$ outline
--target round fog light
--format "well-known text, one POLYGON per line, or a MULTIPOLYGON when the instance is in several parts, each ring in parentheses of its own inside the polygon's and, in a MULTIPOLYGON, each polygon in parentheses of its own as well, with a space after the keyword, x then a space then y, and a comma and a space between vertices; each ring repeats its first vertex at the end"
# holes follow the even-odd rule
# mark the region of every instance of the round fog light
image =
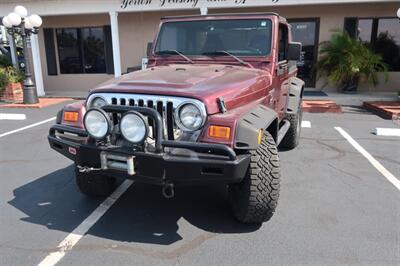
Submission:
POLYGON ((144 117, 140 114, 136 112, 127 112, 122 118, 120 124, 120 129, 121 133, 126 140, 132 143, 141 143, 147 138, 148 130, 148 126, 144 117))
POLYGON ((111 124, 109 120, 109 118, 106 112, 100 109, 96 108, 87 111, 84 117, 84 126, 88 134, 92 137, 96 139, 102 139, 104 138, 110 133, 111 129, 111 124))

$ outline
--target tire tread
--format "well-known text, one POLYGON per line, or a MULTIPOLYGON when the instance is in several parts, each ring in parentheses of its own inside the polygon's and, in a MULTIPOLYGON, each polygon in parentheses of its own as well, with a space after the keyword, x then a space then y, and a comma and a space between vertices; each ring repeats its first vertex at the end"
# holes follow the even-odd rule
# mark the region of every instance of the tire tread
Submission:
POLYGON ((244 223, 261 223, 270 219, 273 215, 277 206, 279 196, 280 182, 280 173, 278 153, 275 142, 272 137, 268 132, 265 132, 260 145, 258 149, 254 151, 250 151, 251 155, 251 160, 247 175, 243 181, 239 184, 231 185, 229 189, 230 200, 233 211, 237 219, 244 223))
POLYGON ((115 178, 99 174, 93 173, 81 173, 76 167, 75 172, 75 177, 77 185, 82 194, 92 197, 108 196, 115 190, 116 186, 116 182, 115 178))
POLYGON ((293 149, 297 147, 299 143, 301 128, 301 122, 302 116, 301 103, 298 110, 299 111, 295 114, 288 114, 287 113, 286 118, 290 123, 290 127, 282 140, 280 144, 281 147, 289 149, 293 149), (298 131, 297 127, 300 127, 298 131), (300 119, 300 124, 299 122, 300 119))

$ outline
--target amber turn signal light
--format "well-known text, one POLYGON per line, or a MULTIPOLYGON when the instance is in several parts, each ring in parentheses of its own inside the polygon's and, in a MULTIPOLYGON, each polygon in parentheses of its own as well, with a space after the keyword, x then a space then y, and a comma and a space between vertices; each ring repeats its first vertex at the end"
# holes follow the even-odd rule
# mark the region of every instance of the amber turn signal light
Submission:
POLYGON ((78 116, 79 118, 78 112, 65 111, 63 116, 63 120, 69 122, 77 122, 78 120, 78 116))
POLYGON ((231 131, 230 127, 220 126, 214 126, 214 125, 209 127, 209 132, 208 132, 210 137, 217 138, 225 139, 229 140, 230 139, 230 135, 231 131))
POLYGON ((262 141, 263 132, 261 128, 259 131, 258 138, 258 144, 260 145, 262 141))

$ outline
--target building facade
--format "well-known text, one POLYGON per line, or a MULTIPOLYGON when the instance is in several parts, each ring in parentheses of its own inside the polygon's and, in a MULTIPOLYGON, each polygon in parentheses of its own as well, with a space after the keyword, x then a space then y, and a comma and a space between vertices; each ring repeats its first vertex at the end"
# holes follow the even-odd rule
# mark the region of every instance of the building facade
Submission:
POLYGON ((40 94, 59 96, 85 96, 88 90, 112 77, 121 75, 131 69, 140 68, 142 60, 146 55, 148 43, 152 42, 159 25, 160 18, 166 16, 198 14, 207 8, 209 14, 217 13, 276 12, 288 19, 292 26, 293 39, 303 43, 303 59, 299 64, 299 74, 306 82, 308 87, 329 91, 338 89, 330 85, 323 79, 316 80, 313 74, 313 66, 318 59, 318 50, 321 43, 329 40, 334 29, 345 29, 353 36, 371 44, 384 58, 390 68, 389 83, 381 83, 376 89, 362 83, 359 90, 400 91, 400 24, 396 15, 400 2, 396 0, 248 0, 78 0, 51 1, 47 0, 22 0, 18 2, 5 0, 0 2, 0 18, 11 12, 16 4, 21 4, 28 8, 29 12, 43 16, 43 25, 37 38, 32 40, 34 66, 37 80, 43 79, 43 90, 38 85, 40 94))

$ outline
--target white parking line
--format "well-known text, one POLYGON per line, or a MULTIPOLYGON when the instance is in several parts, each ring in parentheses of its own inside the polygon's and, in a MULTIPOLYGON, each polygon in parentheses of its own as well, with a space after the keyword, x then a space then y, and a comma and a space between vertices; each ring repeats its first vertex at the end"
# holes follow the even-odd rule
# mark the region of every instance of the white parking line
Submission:
POLYGON ((26 119, 26 115, 24 114, 20 114, 0 113, 0 120, 24 120, 26 119))
POLYGON ((375 128, 375 134, 378 136, 391 136, 396 137, 394 136, 400 137, 400 128, 375 128))
POLYGON ((46 120, 29 125, 21 128, 4 133, 0 134, 0 138, 16 133, 33 127, 46 123, 52 121, 56 119, 56 117, 53 117, 46 120))
POLYGON ((400 190, 400 181, 390 172, 378 161, 359 144, 344 130, 340 127, 334 127, 350 144, 368 160, 381 174, 399 190, 400 190))
POLYGON ((59 244, 56 251, 51 253, 43 260, 39 264, 39 266, 54 266, 65 256, 66 252, 71 250, 77 243, 89 230, 110 208, 123 194, 134 182, 131 180, 125 180, 108 198, 95 209, 92 213, 59 244))
POLYGON ((303 128, 311 128, 311 122, 309 121, 302 121, 301 126, 303 128))

